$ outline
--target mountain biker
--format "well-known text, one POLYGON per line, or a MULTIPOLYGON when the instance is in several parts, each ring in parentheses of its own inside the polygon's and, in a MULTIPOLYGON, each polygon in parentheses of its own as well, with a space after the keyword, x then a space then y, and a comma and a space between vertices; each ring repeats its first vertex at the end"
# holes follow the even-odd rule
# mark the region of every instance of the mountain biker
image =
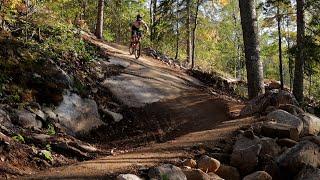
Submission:
POLYGON ((146 30, 148 34, 149 30, 149 28, 146 23, 142 20, 142 17, 139 13, 136 17, 136 19, 131 25, 131 42, 135 41, 134 40, 134 35, 137 35, 139 38, 138 37, 139 41, 142 36, 142 33, 140 29, 142 25, 146 30))

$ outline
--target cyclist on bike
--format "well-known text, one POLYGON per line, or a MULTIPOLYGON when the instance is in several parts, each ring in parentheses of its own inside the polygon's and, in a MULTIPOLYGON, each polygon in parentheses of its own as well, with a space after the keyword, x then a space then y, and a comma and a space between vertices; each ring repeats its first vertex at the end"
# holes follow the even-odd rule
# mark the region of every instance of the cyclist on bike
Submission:
POLYGON ((142 17, 139 13, 136 17, 136 19, 131 25, 131 42, 132 42, 135 40, 133 39, 136 34, 137 34, 139 41, 142 36, 142 33, 140 29, 143 25, 146 30, 148 34, 149 31, 149 28, 146 23, 142 20, 142 17))

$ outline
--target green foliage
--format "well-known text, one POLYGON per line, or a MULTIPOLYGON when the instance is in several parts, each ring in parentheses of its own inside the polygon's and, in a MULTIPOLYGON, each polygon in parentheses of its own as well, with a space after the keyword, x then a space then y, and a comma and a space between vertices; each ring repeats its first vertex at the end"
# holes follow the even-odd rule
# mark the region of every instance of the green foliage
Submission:
POLYGON ((25 143, 25 141, 24 137, 20 134, 17 134, 15 135, 11 138, 18 142, 23 143, 25 143))
POLYGON ((52 152, 52 149, 50 144, 47 144, 46 147, 47 150, 51 152, 52 152))
POLYGON ((53 159, 51 152, 47 150, 41 150, 40 153, 41 157, 42 156, 47 160, 51 161, 52 163, 53 159))
POLYGON ((161 180, 169 180, 169 179, 168 175, 164 174, 166 175, 162 175, 161 180))
POLYGON ((48 125, 47 134, 50 135, 55 135, 56 133, 54 126, 51 124, 48 125))

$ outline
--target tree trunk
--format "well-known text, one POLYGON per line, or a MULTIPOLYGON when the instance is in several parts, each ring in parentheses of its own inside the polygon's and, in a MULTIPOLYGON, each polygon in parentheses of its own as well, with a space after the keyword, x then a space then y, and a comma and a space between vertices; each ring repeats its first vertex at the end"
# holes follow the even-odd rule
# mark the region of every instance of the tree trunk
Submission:
POLYGON ((98 5, 98 12, 97 19, 96 30, 95 34, 98 39, 102 39, 103 37, 103 29, 104 13, 104 0, 99 0, 98 5))
POLYGON ((191 65, 191 69, 193 69, 195 64, 195 45, 196 31, 197 25, 198 13, 200 4, 200 0, 197 0, 196 9, 194 21, 194 25, 192 31, 192 54, 191 65))
POLYGON ((282 52, 282 43, 281 26, 281 21, 280 8, 280 4, 279 0, 278 0, 277 13, 277 17, 278 33, 278 40, 279 56, 279 74, 280 78, 281 90, 285 89, 284 88, 284 85, 283 70, 282 52))
POLYGON ((191 0, 187 0, 187 60, 189 64, 189 67, 192 63, 192 43, 191 38, 192 40, 191 24, 191 8, 192 2, 191 0))
POLYGON ((177 0, 176 3, 176 49, 175 56, 175 60, 177 60, 179 55, 179 42, 180 38, 179 35, 180 37, 179 24, 179 0, 177 0))
POLYGON ((247 74, 248 88, 248 95, 250 99, 254 98, 260 94, 264 93, 263 70, 262 62, 261 62, 259 54, 258 30, 256 11, 255 7, 254 0, 239 0, 240 13, 241 17, 241 21, 243 33, 243 37, 245 50, 245 54, 247 74))
POLYGON ((304 98, 303 93, 304 85, 303 81, 304 73, 304 51, 303 47, 305 32, 304 12, 304 8, 305 0, 297 0, 297 52, 295 61, 294 80, 293 89, 293 93, 295 97, 299 103, 302 103, 304 98))
MULTIPOLYGON (((288 55, 288 60, 289 76, 289 81, 290 81, 289 83, 290 93, 292 89, 293 79, 293 66, 292 59, 289 53, 288 55)), ((289 26, 290 24, 290 20, 288 16, 287 18, 287 23, 286 21, 287 31, 287 35, 286 39, 287 43, 287 49, 290 49, 291 48, 290 41, 290 30, 289 26)))
POLYGON ((151 22, 150 37, 151 42, 153 42, 155 40, 156 30, 156 18, 157 4, 157 0, 151 0, 150 5, 150 17, 151 22))

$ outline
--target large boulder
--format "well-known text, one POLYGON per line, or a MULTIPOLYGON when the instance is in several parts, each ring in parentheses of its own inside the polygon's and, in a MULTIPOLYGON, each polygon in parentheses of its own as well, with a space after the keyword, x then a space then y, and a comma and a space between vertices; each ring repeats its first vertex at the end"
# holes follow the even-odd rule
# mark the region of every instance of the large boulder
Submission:
POLYGON ((307 166, 303 168, 295 178, 295 180, 319 180, 320 178, 320 169, 318 168, 316 168, 311 166, 307 166))
POLYGON ((299 131, 295 128, 290 125, 278 123, 272 122, 265 122, 261 127, 261 134, 268 137, 275 138, 289 138, 293 140, 298 140, 299 138, 299 131))
POLYGON ((264 113, 266 109, 270 106, 278 107, 281 105, 291 104, 294 105, 298 105, 297 101, 296 100, 292 94, 286 91, 273 90, 265 93, 249 101, 245 107, 241 110, 240 115, 240 116, 245 117, 243 116, 248 116, 256 114, 260 114, 264 113))
POLYGON ((42 126, 42 122, 36 118, 36 114, 30 112, 24 109, 22 110, 15 110, 15 114, 17 119, 16 120, 16 124, 17 124, 24 128, 41 128, 42 126))
POLYGON ((238 170, 234 167, 225 165, 221 165, 216 173, 217 175, 226 180, 240 180, 240 175, 238 170))
POLYGON ((105 124, 101 120, 98 111, 97 105, 95 101, 90 99, 83 99, 77 95, 72 93, 68 93, 63 96, 63 101, 54 112, 57 115, 59 123, 69 131, 67 133, 74 135, 85 134, 98 127, 105 124))
POLYGON ((150 179, 155 179, 157 180, 162 179, 166 179, 183 180, 187 180, 187 178, 186 176, 180 168, 170 164, 165 164, 160 166, 152 168, 149 170, 148 175, 150 179))
POLYGON ((262 156, 267 156, 276 157, 281 151, 281 147, 277 144, 275 139, 265 137, 260 139, 261 141, 262 148, 259 155, 262 156))
POLYGON ((317 135, 320 131, 320 118, 317 117, 311 114, 307 113, 302 113, 304 114, 300 114, 300 117, 303 122, 303 130, 302 134, 305 135, 317 135))
POLYGON ((274 120, 276 123, 289 125, 298 130, 299 134, 300 134, 303 129, 303 122, 297 117, 283 110, 277 110, 272 112, 267 115, 267 119, 272 120, 274 120))
POLYGON ((0 126, 1 124, 4 128, 8 129, 7 128, 11 129, 13 126, 13 125, 9 116, 4 110, 0 109, 0 126))
POLYGON ((278 108, 281 109, 293 115, 297 116, 305 112, 300 108, 297 106, 290 104, 285 104, 287 105, 282 105, 278 108))
POLYGON ((243 174, 247 174, 254 171, 254 170, 258 163, 258 156, 261 150, 262 146, 260 143, 260 139, 257 137, 255 135, 253 139, 251 139, 246 137, 241 134, 238 138, 233 148, 233 151, 231 155, 231 160, 230 164, 235 167, 238 168, 242 175, 243 174))
POLYGON ((263 171, 257 171, 244 177, 243 180, 272 180, 272 178, 267 172, 263 171))
POLYGON ((187 180, 211 180, 210 176, 201 170, 199 169, 187 169, 183 170, 183 171, 187 178, 187 180))
POLYGON ((121 174, 117 176, 117 180, 143 180, 137 176, 133 174, 121 174))
POLYGON ((301 141, 296 145, 278 157, 277 161, 280 167, 281 168, 286 171, 291 173, 292 174, 296 174, 305 166, 309 166, 318 167, 320 164, 320 146, 312 142, 308 141, 301 141))
POLYGON ((35 71, 32 76, 29 80, 28 84, 35 90, 35 94, 37 101, 41 103, 58 105, 63 99, 63 93, 65 89, 70 89, 71 86, 72 88, 73 83, 72 78, 63 70, 52 60, 48 59, 48 60, 39 61, 39 66, 35 71))
POLYGON ((220 166, 220 162, 217 160, 206 155, 202 156, 197 162, 198 168, 205 172, 216 172, 220 166))

